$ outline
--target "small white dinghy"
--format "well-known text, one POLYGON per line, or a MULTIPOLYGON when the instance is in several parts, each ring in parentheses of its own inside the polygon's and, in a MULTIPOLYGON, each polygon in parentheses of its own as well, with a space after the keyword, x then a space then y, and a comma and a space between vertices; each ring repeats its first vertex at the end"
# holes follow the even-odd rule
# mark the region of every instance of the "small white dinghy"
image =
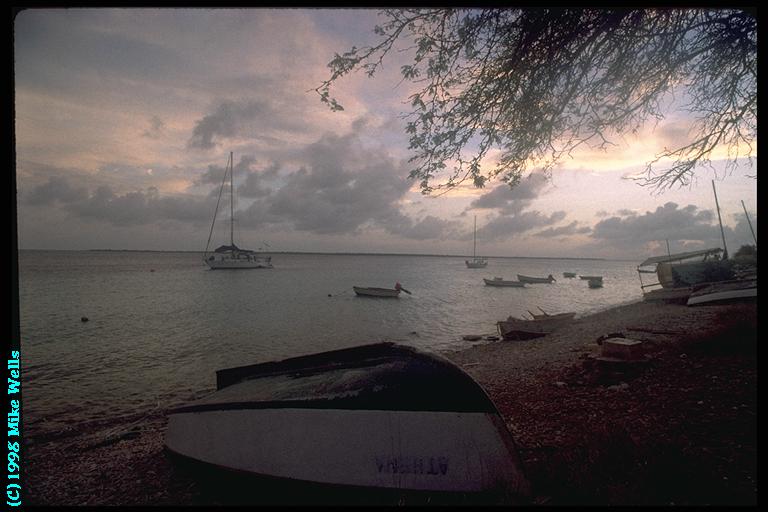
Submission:
POLYGON ((504 421, 483 389, 467 374, 446 359, 393 343, 381 343, 217 371, 217 392, 190 404, 169 411, 165 446, 172 453, 217 467, 295 483, 327 486, 339 495, 345 489, 430 494, 493 497, 492 503, 523 503, 531 488, 523 475, 514 443, 504 421))

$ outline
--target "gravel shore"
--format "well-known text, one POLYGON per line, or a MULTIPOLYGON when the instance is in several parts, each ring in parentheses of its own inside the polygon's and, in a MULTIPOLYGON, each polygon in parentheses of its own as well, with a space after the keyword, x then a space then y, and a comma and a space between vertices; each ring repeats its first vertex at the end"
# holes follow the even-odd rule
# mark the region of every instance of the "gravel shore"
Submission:
MULTIPOLYGON (((526 341, 482 344, 446 355, 476 379, 493 399, 514 437, 533 488, 533 504, 654 505, 755 505, 757 500, 756 461, 757 363, 756 337, 757 307, 755 303, 697 307, 639 302, 584 317, 543 338, 526 341), (599 354, 598 338, 613 333, 644 342, 650 361, 631 369, 609 368, 589 356, 599 354)), ((162 448, 166 421, 163 410, 152 413, 83 424, 66 431, 25 437, 23 468, 26 505, 189 505, 228 504, 222 495, 210 492, 209 486, 169 460, 162 448)))

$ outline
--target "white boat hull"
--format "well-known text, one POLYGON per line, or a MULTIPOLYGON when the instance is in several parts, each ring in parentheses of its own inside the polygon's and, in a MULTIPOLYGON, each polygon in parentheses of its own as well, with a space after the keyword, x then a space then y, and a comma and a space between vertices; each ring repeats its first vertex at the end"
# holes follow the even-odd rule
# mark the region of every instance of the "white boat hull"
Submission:
POLYGON ((755 286, 754 288, 748 288, 732 290, 726 290, 703 294, 695 296, 690 296, 687 302, 687 306, 719 302, 724 302, 733 300, 757 298, 757 290, 755 286))
POLYGON ((374 288, 368 288, 354 287, 353 285, 353 289, 358 296, 378 297, 393 298, 398 298, 400 291, 396 289, 374 288))
POLYGON ((465 260, 465 265, 466 263, 467 268, 483 268, 487 267, 487 261, 473 261, 465 260))
POLYGON ((220 269, 256 269, 263 268, 268 269, 273 268, 273 265, 269 262, 262 260, 217 260, 209 261, 205 261, 211 270, 220 269))
POLYGON ((166 445, 171 451, 208 463, 250 473, 325 484, 426 491, 481 492, 513 487, 522 481, 522 476, 514 463, 517 459, 498 430, 504 428, 496 414, 470 412, 396 411, 280 408, 276 409, 238 409, 173 414, 169 419, 166 445))

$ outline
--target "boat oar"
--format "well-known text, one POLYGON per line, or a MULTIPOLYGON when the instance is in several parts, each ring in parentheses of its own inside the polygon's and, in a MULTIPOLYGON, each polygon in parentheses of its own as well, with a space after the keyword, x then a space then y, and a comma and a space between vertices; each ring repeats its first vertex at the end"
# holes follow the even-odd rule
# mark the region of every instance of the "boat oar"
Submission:
POLYGON ((401 286, 400 289, 402 291, 410 295, 412 295, 412 293, 406 289, 401 286))

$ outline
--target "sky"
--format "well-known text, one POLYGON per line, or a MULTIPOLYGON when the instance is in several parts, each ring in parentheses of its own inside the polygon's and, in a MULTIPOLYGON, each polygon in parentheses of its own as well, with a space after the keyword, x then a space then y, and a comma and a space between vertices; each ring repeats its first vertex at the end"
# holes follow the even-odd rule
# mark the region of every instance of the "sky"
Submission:
MULTIPOLYGON (((481 188, 465 187, 438 197, 421 195, 418 182, 408 179, 410 155, 402 114, 408 111, 408 86, 399 75, 401 52, 388 57, 374 79, 360 72, 343 78, 331 90, 345 110, 332 113, 314 90, 329 76, 328 62, 338 53, 375 42, 373 27, 384 20, 373 9, 31 9, 17 15, 14 26, 15 136, 19 249, 133 249, 201 251, 205 248, 230 151, 234 154, 235 242, 240 247, 275 251, 395 253, 471 255, 475 216, 478 253, 487 256, 588 257, 637 260, 666 253, 666 239, 672 252, 722 246, 712 185, 714 178, 729 252, 753 241, 741 201, 757 230, 756 152, 752 166, 744 164, 729 173, 701 169, 692 185, 659 193, 626 179, 687 130, 690 121, 675 112, 637 134, 617 137, 609 150, 582 149, 560 164, 548 179, 536 170, 513 189, 498 181, 481 188)), ((229 242, 228 196, 222 197, 211 247, 229 242)))

